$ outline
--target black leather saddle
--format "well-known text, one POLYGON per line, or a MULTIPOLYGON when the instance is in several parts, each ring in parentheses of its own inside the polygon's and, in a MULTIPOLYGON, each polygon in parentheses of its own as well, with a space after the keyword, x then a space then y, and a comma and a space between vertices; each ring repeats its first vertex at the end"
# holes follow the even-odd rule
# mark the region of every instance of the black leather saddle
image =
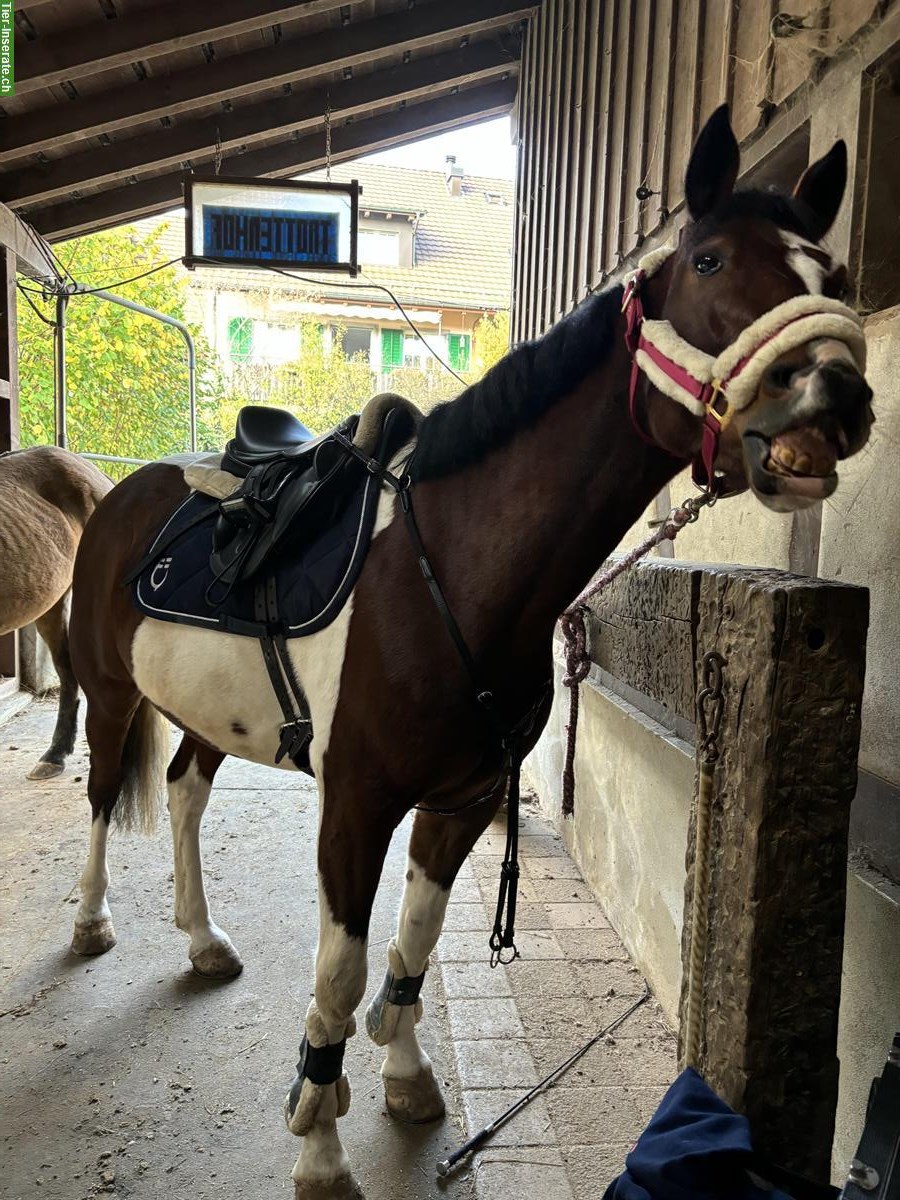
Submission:
POLYGON ((254 576, 275 554, 313 541, 322 531, 337 520, 368 472, 383 468, 413 432, 409 416, 403 409, 389 409, 385 414, 376 449, 371 458, 357 452, 352 442, 361 417, 355 414, 324 435, 315 438, 303 424, 285 410, 248 405, 238 415, 235 437, 227 444, 221 468, 244 479, 239 489, 220 503, 210 559, 215 584, 214 595, 225 599, 237 584, 254 576))
POLYGON ((245 476, 252 467, 279 459, 297 458, 310 451, 315 444, 331 436, 331 432, 316 438, 295 416, 285 410, 257 405, 243 407, 238 413, 234 438, 227 444, 222 463, 222 469, 239 476, 245 476))

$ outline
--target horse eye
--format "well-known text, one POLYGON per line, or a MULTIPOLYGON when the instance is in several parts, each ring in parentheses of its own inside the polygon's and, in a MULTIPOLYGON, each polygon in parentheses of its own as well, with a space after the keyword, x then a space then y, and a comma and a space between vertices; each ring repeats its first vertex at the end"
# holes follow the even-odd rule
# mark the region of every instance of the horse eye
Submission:
POLYGON ((723 265, 722 261, 713 255, 706 254, 698 257, 695 261, 694 266, 698 275, 705 276, 713 274, 719 270, 723 265))

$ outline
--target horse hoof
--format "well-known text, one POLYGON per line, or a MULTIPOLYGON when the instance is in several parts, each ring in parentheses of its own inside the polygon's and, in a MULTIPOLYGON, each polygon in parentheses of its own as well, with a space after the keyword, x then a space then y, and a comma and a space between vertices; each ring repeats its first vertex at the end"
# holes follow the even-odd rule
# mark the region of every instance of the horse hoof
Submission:
POLYGON ((73 952, 80 956, 93 956, 103 954, 115 946, 117 939, 111 918, 104 917, 83 925, 76 923, 73 934, 72 947, 73 952))
POLYGON ((214 979, 228 979, 233 978, 240 974, 243 969, 242 959, 232 944, 229 942, 212 944, 190 956, 194 971, 201 976, 214 979))
POLYGON ((57 776, 63 773, 64 769, 64 764, 41 760, 27 774, 27 780, 46 780, 57 776))
POLYGON ((301 1180, 295 1180, 295 1200, 365 1200, 364 1193, 353 1177, 349 1173, 331 1181, 324 1181, 315 1179, 301 1180))
POLYGON ((406 1123, 421 1124, 437 1121, 445 1115, 445 1105, 443 1096, 439 1087, 435 1080, 431 1066, 425 1066, 417 1077, 405 1079, 384 1077, 384 1085, 386 1106, 390 1114, 397 1119, 406 1123))

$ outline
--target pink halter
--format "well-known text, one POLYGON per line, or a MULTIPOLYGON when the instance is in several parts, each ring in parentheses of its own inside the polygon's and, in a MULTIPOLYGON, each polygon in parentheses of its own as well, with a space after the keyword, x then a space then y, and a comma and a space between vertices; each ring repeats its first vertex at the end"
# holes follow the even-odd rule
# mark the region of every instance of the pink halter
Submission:
MULTIPOLYGON (((845 342, 861 371, 865 366, 865 344, 860 316, 839 301, 822 296, 802 295, 782 303, 757 319, 715 359, 691 346, 665 322, 651 321, 649 325, 674 353, 665 352, 649 334, 641 297, 641 285, 654 270, 640 268, 627 280, 621 309, 626 316, 625 343, 632 360, 628 407, 635 429, 645 442, 656 445, 637 420, 636 401, 639 378, 642 370, 659 389, 702 417, 702 446, 692 465, 692 476, 698 487, 717 496, 725 494, 714 470, 720 438, 735 412, 751 403, 765 367, 788 349, 817 337, 830 337, 845 342), (701 379, 672 353, 698 364, 709 378, 701 379), (747 371, 738 388, 734 384, 747 371)), ((666 255, 655 256, 657 267, 666 255)))

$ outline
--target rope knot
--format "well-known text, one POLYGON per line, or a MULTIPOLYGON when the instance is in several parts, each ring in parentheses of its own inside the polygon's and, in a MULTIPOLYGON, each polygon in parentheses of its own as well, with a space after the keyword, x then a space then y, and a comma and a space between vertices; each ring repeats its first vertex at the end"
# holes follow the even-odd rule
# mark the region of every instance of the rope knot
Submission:
POLYGON ((561 619, 561 625, 564 641, 564 653, 566 673, 563 679, 564 685, 570 688, 576 687, 589 673, 591 663, 587 650, 587 637, 585 618, 588 611, 583 605, 566 610, 561 619))

